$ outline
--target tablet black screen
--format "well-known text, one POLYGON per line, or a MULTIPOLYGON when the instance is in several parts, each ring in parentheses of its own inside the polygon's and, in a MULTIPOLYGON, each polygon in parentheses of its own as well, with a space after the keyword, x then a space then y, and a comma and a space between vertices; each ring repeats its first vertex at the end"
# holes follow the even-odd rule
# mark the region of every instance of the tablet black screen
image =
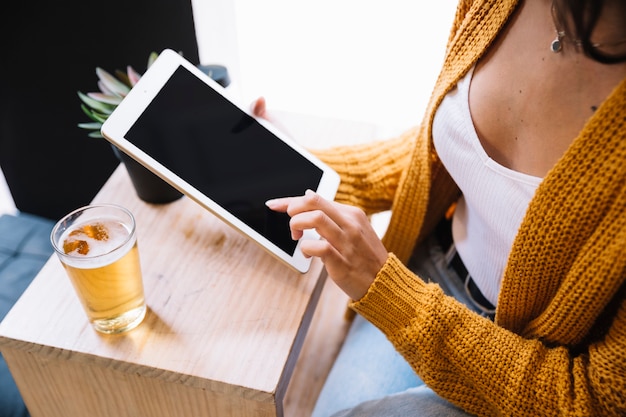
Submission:
POLYGON ((183 67, 179 67, 124 137, 133 144, 231 213, 257 232, 289 254, 293 254, 297 243, 290 238, 288 215, 271 211, 264 204, 268 199, 289 196, 301 195, 308 189, 316 190, 322 175, 321 170, 266 129, 256 120, 238 108, 183 67))

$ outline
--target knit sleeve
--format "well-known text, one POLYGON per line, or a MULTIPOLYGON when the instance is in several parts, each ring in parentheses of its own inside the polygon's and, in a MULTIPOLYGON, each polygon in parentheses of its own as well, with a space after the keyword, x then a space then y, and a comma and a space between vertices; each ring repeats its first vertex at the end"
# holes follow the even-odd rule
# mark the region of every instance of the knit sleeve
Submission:
POLYGON ((472 312, 454 299, 445 295, 437 284, 427 284, 416 276, 391 254, 366 295, 361 300, 350 303, 353 309, 380 328, 426 383, 442 396, 472 413, 489 416, 494 415, 534 416, 541 415, 626 415, 626 361, 623 354, 626 349, 626 305, 622 298, 621 305, 607 336, 580 353, 563 346, 549 346, 536 339, 524 338, 472 312))
POLYGON ((390 209, 402 172, 406 167, 418 130, 414 127, 396 138, 356 145, 335 147, 327 149, 311 151, 319 158, 340 174, 341 183, 336 197, 336 201, 362 208, 366 213, 370 214, 390 209))

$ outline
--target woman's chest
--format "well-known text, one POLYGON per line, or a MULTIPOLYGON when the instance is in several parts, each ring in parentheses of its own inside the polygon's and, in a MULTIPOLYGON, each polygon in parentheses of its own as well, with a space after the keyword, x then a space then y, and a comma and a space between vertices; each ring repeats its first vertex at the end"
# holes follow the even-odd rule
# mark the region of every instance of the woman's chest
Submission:
POLYGON ((555 53, 550 50, 550 44, 556 35, 549 8, 545 1, 524 2, 504 31, 477 65, 470 88, 469 101, 472 120, 481 143, 488 155, 497 162, 512 170, 543 178, 566 151, 596 110, 626 74, 624 65, 607 65, 598 63, 575 51, 572 45, 567 45, 561 53, 555 53))

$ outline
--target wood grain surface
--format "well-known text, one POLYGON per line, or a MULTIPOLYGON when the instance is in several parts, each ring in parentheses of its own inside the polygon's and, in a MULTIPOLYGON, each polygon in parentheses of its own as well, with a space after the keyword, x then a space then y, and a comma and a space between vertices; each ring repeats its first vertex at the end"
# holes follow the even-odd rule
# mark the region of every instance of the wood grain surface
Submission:
MULTIPOLYGON (((301 274, 290 268, 186 197, 167 205, 149 205, 137 199, 124 166, 120 166, 93 201, 125 205, 135 216, 148 312, 145 320, 138 328, 122 335, 106 336, 95 332, 90 326, 59 260, 53 256, 0 325, 0 348, 33 417, 112 416, 308 416, 344 337, 349 323, 345 317, 347 298, 325 275, 323 265, 316 258, 307 274, 301 274)), ((321 147, 346 142, 341 139, 373 140, 377 131, 372 126, 341 121, 317 121, 285 114, 280 117, 283 127, 308 147, 321 147)))

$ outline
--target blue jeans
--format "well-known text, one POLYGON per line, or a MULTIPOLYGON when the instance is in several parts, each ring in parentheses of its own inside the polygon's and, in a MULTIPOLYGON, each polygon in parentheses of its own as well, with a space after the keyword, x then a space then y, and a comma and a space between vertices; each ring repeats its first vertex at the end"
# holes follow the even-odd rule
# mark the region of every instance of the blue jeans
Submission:
POLYGON ((383 333, 358 314, 354 319, 345 340, 318 398, 312 417, 328 417, 337 411, 356 406, 362 402, 382 397, 412 388, 423 384, 410 366, 396 350, 383 333))
POLYGON ((402 392, 386 396, 379 399, 366 402, 360 404, 354 408, 341 411, 333 415, 333 417, 405 417, 412 416, 447 417, 466 417, 471 416, 441 397, 425 385, 421 385, 414 388, 408 389, 402 392))
MULTIPOLYGON (((464 417, 471 416, 439 396, 424 384, 405 360, 395 349, 383 333, 362 317, 357 314, 318 398, 312 417, 368 417, 419 416, 423 417, 444 416, 464 417)), ((462 281, 454 271, 446 264, 444 251, 438 243, 437 238, 433 236, 417 248, 415 253, 408 266, 421 277, 426 280, 439 283, 445 293, 456 298, 474 311, 481 312, 467 295, 462 281)))

